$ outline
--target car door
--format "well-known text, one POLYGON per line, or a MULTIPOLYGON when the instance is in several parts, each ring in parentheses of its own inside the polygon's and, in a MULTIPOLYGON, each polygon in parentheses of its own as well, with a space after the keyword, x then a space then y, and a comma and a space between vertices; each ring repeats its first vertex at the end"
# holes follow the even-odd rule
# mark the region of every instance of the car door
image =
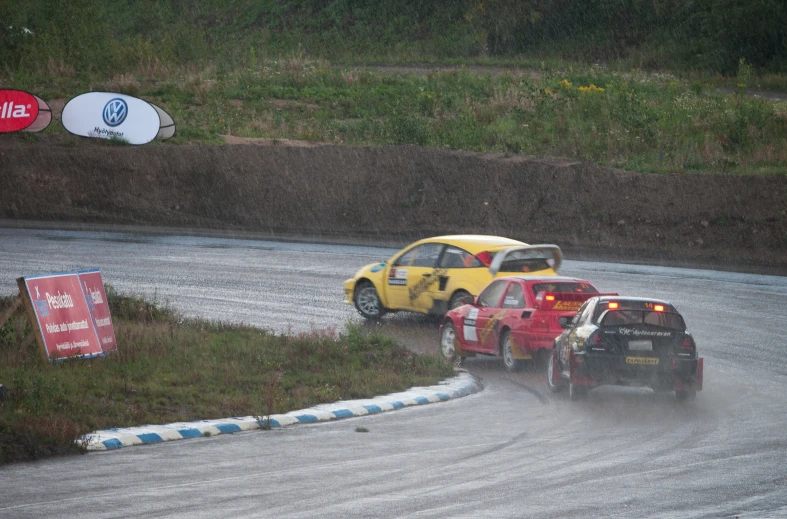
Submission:
POLYGON ((436 270, 437 262, 444 247, 443 243, 425 243, 412 248, 393 260, 388 270, 386 286, 388 304, 390 308, 423 311, 429 310, 433 303, 433 294, 439 284, 439 274, 436 270))
POLYGON ((526 294, 522 283, 518 281, 512 281, 507 288, 502 303, 502 308, 505 312, 501 321, 511 329, 511 336, 516 347, 522 352, 529 352, 529 342, 528 337, 531 325, 531 321, 530 317, 532 310, 526 310, 527 304, 526 294))
POLYGON ((501 300, 509 282, 508 280, 500 280, 492 283, 477 297, 476 304, 470 311, 464 321, 464 337, 469 350, 492 353, 496 351, 497 343, 497 330, 500 319, 505 312, 501 307, 501 300))

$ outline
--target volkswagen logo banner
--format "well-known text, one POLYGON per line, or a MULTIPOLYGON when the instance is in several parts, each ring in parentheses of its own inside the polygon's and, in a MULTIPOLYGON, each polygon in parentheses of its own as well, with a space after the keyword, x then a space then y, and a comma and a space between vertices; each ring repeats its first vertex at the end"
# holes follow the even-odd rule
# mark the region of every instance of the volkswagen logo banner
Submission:
POLYGON ((103 112, 103 120, 106 125, 112 127, 116 127, 124 122, 128 113, 128 104, 121 98, 113 98, 105 106, 103 112))
POLYGON ((141 99, 123 94, 108 92, 90 92, 73 97, 65 106, 62 113, 62 122, 65 129, 71 133, 79 136, 110 139, 114 138, 136 145, 148 143, 156 137, 161 127, 161 121, 158 111, 149 103, 141 99))

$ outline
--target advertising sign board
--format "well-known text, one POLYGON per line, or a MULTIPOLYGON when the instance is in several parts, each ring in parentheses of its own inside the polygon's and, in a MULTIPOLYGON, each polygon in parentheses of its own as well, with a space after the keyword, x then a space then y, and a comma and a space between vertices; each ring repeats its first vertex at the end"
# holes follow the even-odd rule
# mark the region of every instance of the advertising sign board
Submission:
POLYGON ((31 125, 21 131, 33 133, 42 131, 48 127, 52 119, 52 111, 48 104, 44 100, 39 97, 34 95, 34 97, 38 103, 38 116, 31 125))
POLYGON ((35 96, 24 91, 3 89, 0 92, 0 133, 20 131, 31 125, 37 118, 39 111, 39 106, 35 96))
POLYGON ((91 314, 80 283, 79 275, 74 272, 34 276, 25 276, 22 280, 38 326, 37 334, 49 360, 60 360, 72 357, 92 357, 104 354, 94 325, 91 314))
POLYGON ((79 271, 78 276, 85 296, 102 349, 105 353, 116 351, 117 347, 110 311, 107 298, 104 287, 100 270, 96 269, 87 271, 79 271))
POLYGON ((61 116, 63 125, 68 132, 81 136, 110 139, 117 138, 136 145, 148 143, 154 139, 160 130, 161 122, 158 113, 153 106, 144 100, 123 94, 107 92, 90 92, 73 97, 65 106, 61 116))
POLYGON ((168 113, 156 105, 152 103, 151 104, 158 113, 160 120, 160 128, 156 138, 160 140, 165 140, 171 138, 175 134, 176 128, 174 121, 168 113))

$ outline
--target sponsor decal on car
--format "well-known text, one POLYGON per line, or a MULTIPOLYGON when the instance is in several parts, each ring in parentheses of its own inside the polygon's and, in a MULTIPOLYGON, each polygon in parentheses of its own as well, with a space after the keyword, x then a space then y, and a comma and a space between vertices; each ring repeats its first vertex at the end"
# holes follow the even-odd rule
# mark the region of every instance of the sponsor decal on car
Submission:
POLYGON ((407 278, 408 270, 400 268, 393 268, 389 271, 388 282, 389 285, 400 286, 407 286, 407 278))
POLYGON ((583 301, 563 301, 559 300, 555 302, 551 310, 566 311, 572 311, 576 312, 580 307, 583 301))
POLYGON ((484 327, 480 330, 480 338, 481 342, 485 342, 489 335, 491 333, 496 330, 500 319, 506 315, 506 310, 502 309, 504 310, 499 310, 490 316, 489 320, 485 323, 484 327))
POLYGON ((412 304, 422 293, 427 291, 430 287, 438 281, 441 276, 445 276, 447 273, 447 269, 443 268, 436 268, 432 273, 424 276, 412 287, 409 290, 409 299, 412 304))
POLYGON ((465 340, 472 341, 478 341, 476 330, 476 322, 479 312, 478 308, 472 308, 468 313, 463 322, 464 328, 464 334, 465 340))
POLYGON ((672 332, 665 331, 643 330, 639 329, 623 328, 618 328, 618 334, 625 336, 648 337, 672 337, 672 332))
POLYGON ((370 270, 372 273, 376 273, 384 269, 385 267, 385 263, 380 263, 378 264, 373 266, 370 270))

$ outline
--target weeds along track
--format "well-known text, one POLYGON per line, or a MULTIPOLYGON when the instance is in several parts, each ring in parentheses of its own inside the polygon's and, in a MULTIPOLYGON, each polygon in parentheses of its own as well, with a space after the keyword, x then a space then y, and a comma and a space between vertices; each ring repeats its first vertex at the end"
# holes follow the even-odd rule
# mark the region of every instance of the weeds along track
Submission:
POLYGON ((557 243, 574 256, 687 264, 787 274, 787 181, 783 176, 680 175, 645 175, 561 159, 481 154, 406 146, 377 147, 254 145, 125 147, 91 143, 63 145, 53 136, 34 142, 12 138, 0 142, 0 218, 52 222, 78 222, 247 231, 264 234, 295 234, 334 239, 350 238, 395 242, 442 233, 485 233, 505 235, 532 243, 557 243))

